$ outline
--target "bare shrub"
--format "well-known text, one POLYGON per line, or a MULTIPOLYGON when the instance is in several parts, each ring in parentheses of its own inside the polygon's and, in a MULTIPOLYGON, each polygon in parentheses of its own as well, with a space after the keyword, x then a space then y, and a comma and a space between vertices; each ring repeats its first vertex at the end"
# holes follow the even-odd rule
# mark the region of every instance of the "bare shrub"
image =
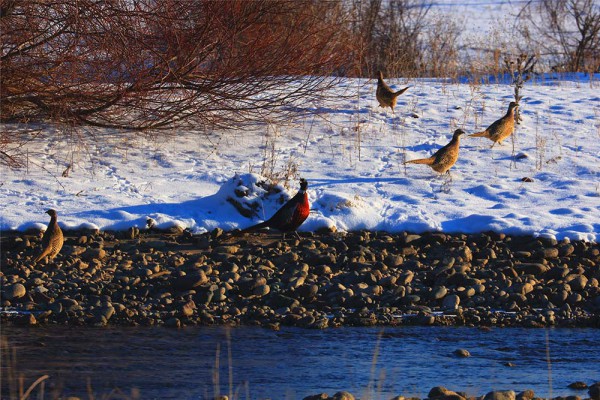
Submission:
POLYGON ((3 2, 0 23, 2 41, 0 49, 1 120, 25 122, 35 120, 50 120, 64 123, 141 130, 162 128, 186 122, 226 125, 262 118, 266 113, 284 112, 286 106, 299 99, 319 96, 321 90, 334 83, 330 78, 343 64, 348 53, 335 36, 342 21, 339 3, 309 1, 231 0, 226 2, 174 0, 156 1, 151 0, 98 2, 94 0, 62 0, 51 2, 30 0, 25 2, 3 2))
POLYGON ((438 77, 456 77, 461 70, 460 53, 458 41, 461 34, 461 28, 458 23, 454 20, 441 15, 436 15, 429 19, 424 34, 424 43, 422 67, 427 75, 438 77))
POLYGON ((514 33, 507 31, 506 26, 511 26, 514 22, 508 15, 504 15, 497 22, 489 27, 489 31, 482 32, 478 31, 465 38, 464 43, 464 47, 460 49, 460 57, 462 61, 462 69, 456 72, 460 74, 467 74, 473 81, 478 80, 484 83, 488 83, 494 80, 502 81, 507 71, 505 67, 504 59, 511 54, 520 54, 519 48, 514 39, 514 33))
POLYGON ((422 68, 423 31, 427 22, 426 17, 433 3, 416 0, 352 0, 348 9, 351 16, 352 25, 350 31, 354 39, 357 63, 356 72, 359 76, 374 76, 378 70, 384 71, 388 76, 418 76, 422 68))
POLYGON ((521 22, 519 27, 524 38, 527 52, 532 52, 538 49, 554 70, 573 72, 591 72, 600 70, 600 6, 596 0, 548 0, 536 2, 529 0, 519 14, 521 22))
MULTIPOLYGON (((529 80, 534 72, 534 69, 537 63, 537 60, 535 56, 529 56, 526 54, 521 54, 516 57, 505 57, 505 63, 506 69, 510 74, 514 88, 514 94, 515 102, 519 105, 522 98, 521 90, 522 90, 525 82, 529 80)), ((520 106, 515 112, 515 121, 518 125, 522 120, 520 106)))
POLYGON ((260 175, 268 178, 275 184, 282 183, 286 188, 290 188, 290 180, 297 180, 299 177, 299 169, 298 164, 292 155, 288 155, 287 159, 283 159, 280 154, 277 144, 277 140, 283 135, 278 125, 268 124, 264 139, 262 155, 262 162, 260 168, 260 175))
POLYGON ((8 132, 3 129, 0 133, 0 164, 10 168, 22 168, 25 164, 24 155, 21 150, 24 144, 21 140, 15 142, 15 138, 8 132))

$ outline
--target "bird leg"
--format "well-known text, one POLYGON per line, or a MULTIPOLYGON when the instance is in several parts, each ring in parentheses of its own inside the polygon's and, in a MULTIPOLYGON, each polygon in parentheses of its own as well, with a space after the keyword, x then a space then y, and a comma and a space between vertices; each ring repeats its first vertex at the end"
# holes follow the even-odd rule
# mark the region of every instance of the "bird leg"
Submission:
POLYGON ((440 192, 449 193, 450 191, 451 185, 453 181, 452 175, 449 170, 444 174, 440 175, 444 180, 440 188, 440 192))
POLYGON ((451 174, 450 170, 447 170, 446 173, 449 178, 449 182, 452 182, 453 180, 452 174, 451 174))

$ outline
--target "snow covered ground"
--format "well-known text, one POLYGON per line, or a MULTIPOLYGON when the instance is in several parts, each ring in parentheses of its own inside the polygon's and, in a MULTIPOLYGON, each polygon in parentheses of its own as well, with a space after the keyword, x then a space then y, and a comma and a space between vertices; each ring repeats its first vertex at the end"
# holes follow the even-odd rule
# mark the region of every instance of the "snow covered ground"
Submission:
MULTIPOLYGON (((148 216, 164 227, 175 223, 198 232, 220 227, 226 230, 250 225, 275 212, 279 195, 265 197, 255 184, 261 177, 248 173, 281 173, 289 167, 297 167, 298 173, 289 182, 288 195, 296 193, 299 176, 308 179, 312 212, 301 231, 333 226, 340 230, 355 230, 477 232, 490 230, 514 234, 529 234, 594 241, 600 239, 600 77, 575 76, 569 79, 547 79, 526 83, 521 108, 523 119, 513 138, 490 150, 490 140, 463 136, 459 159, 449 176, 440 176, 425 165, 403 164, 404 160, 425 157, 447 143, 456 127, 474 134, 505 114, 513 95, 513 87, 505 84, 475 85, 424 79, 414 80, 388 79, 396 89, 408 84, 412 87, 400 98, 394 114, 379 107, 375 99, 376 80, 348 80, 337 89, 347 96, 316 104, 311 102, 300 106, 309 115, 284 124, 265 124, 233 131, 173 131, 168 138, 137 138, 128 134, 109 131, 98 132, 98 141, 87 139, 83 144, 68 140, 57 140, 52 127, 46 127, 29 145, 29 167, 15 171, 2 167, 0 180, 1 230, 21 230, 46 226, 48 218, 44 211, 51 208, 57 209, 62 227, 95 226, 102 229, 126 229, 131 226, 144 227, 148 216), (242 200, 263 205, 252 219, 244 217, 226 200, 242 181, 250 194, 242 200), (61 176, 68 164, 73 165, 66 177, 61 176)), ((16 129, 6 124, 2 129, 16 129)))

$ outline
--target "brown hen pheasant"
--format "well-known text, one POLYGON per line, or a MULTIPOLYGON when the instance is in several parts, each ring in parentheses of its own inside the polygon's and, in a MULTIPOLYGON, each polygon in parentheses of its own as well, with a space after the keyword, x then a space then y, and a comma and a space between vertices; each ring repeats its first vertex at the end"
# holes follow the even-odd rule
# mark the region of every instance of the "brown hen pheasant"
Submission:
POLYGON ((55 210, 51 209, 45 212, 50 215, 51 219, 45 232, 42 238, 42 252, 38 255, 34 261, 35 264, 47 257, 51 259, 55 258, 62 248, 64 241, 63 233, 57 222, 57 213, 55 210))
POLYGON ((376 93, 376 97, 381 107, 390 107, 394 114, 394 108, 397 102, 397 97, 406 91, 410 87, 407 87, 395 92, 385 83, 383 79, 383 75, 380 70, 378 73, 378 80, 376 93))
POLYGON ((405 163, 424 164, 429 165, 433 170, 442 174, 445 173, 449 173, 449 169, 456 163, 459 154, 460 136, 466 133, 462 130, 458 129, 454 132, 453 137, 449 143, 434 153, 431 157, 406 161, 405 163))
POLYGON ((500 146, 504 140, 514 132, 515 118, 515 110, 519 105, 515 102, 510 102, 506 115, 493 123, 484 131, 469 135, 472 137, 484 137, 493 141, 492 148, 497 142, 500 146))

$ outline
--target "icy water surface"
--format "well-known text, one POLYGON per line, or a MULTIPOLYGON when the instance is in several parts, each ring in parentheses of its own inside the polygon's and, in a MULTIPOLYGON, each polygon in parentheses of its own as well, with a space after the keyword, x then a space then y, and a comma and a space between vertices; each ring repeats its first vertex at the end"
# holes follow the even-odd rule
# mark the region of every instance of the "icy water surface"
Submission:
MULTIPOLYGON (((95 394, 105 394, 117 387, 128 394, 136 387, 142 399, 209 399, 218 390, 239 399, 300 399, 310 394, 325 392, 331 394, 345 389, 362 398, 388 399, 395 395, 426 397, 431 387, 440 385, 472 395, 482 395, 491 390, 512 389, 518 391, 532 388, 539 397, 576 394, 587 398, 587 391, 572 391, 566 385, 575 381, 600 382, 600 329, 535 329, 513 328, 485 330, 473 328, 418 327, 376 328, 343 328, 320 331, 289 328, 274 331, 258 328, 193 327, 177 330, 165 328, 89 328, 49 327, 21 328, 4 326, 1 333, 17 356, 17 372, 23 373, 29 383, 42 374, 49 374, 54 382, 62 384, 64 394, 87 397, 86 386, 88 379, 95 394), (472 353, 470 358, 458 358, 451 353, 461 347, 472 353), (219 363, 218 375, 214 373, 217 355, 219 363), (213 377, 219 380, 220 389, 215 388, 213 377)), ((3 399, 7 396, 7 379, 2 380, 3 399)), ((6 377, 6 363, 3 357, 2 376, 6 377)))

